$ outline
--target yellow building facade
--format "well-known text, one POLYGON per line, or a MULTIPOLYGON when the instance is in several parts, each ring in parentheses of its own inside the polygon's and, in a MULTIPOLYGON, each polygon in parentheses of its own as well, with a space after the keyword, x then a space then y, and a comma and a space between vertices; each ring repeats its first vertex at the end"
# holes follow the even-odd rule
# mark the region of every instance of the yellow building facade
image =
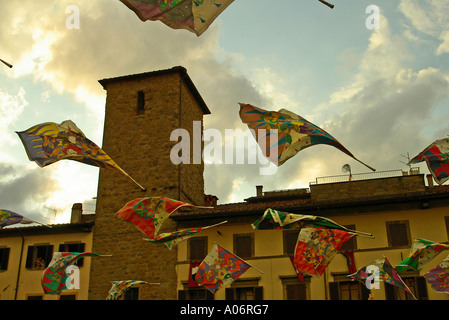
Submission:
POLYGON ((1 264, 0 269, 0 300, 88 300, 88 294, 90 267, 91 259, 98 259, 102 257, 88 257, 78 261, 76 272, 73 273, 74 277, 73 287, 68 290, 64 290, 61 295, 45 294, 41 283, 43 272, 51 260, 54 252, 88 252, 92 251, 93 219, 92 215, 82 215, 80 204, 75 204, 72 210, 72 219, 70 223, 47 226, 16 225, 0 229, 0 258, 1 264))
MULTIPOLYGON (((218 205, 212 209, 178 213, 172 217, 180 227, 209 225, 222 221, 229 221, 216 228, 206 230, 178 246, 178 299, 203 299, 226 300, 254 299, 275 300, 367 300, 370 294, 377 300, 395 300, 414 299, 403 290, 382 282, 378 286, 374 284, 370 293, 364 285, 347 277, 351 270, 349 262, 353 262, 356 270, 363 267, 380 258, 386 257, 393 267, 409 255, 413 239, 420 238, 448 245, 449 235, 449 186, 426 186, 426 180, 423 174, 401 176, 345 182, 311 184, 309 189, 263 192, 259 186, 257 196, 246 199, 244 203, 218 205), (337 254, 321 277, 304 275, 299 279, 290 259, 298 233, 292 230, 254 230, 251 224, 261 217, 267 208, 291 213, 315 215, 329 218, 338 223, 351 229, 372 234, 373 237, 356 236, 343 247, 353 254, 353 261, 342 254, 343 249, 337 254), (212 247, 215 242, 242 258, 253 266, 232 284, 220 289, 213 295, 202 288, 189 287, 190 262, 201 259, 212 247)), ((399 274, 418 300, 448 300, 448 295, 434 291, 422 275, 438 265, 449 254, 449 250, 443 252, 417 272, 411 269, 399 274)))

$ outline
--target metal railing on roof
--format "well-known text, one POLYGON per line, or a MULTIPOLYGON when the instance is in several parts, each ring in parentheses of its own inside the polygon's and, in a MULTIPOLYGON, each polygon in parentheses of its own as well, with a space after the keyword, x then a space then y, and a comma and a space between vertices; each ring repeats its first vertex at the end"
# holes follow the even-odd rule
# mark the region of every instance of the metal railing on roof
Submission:
POLYGON ((402 169, 384 171, 380 171, 364 173, 353 174, 349 175, 350 174, 331 176, 317 177, 315 182, 310 182, 310 185, 320 184, 333 183, 353 181, 357 181, 373 179, 385 178, 403 176, 408 175, 419 174, 419 168, 411 168, 410 173, 406 171, 400 170, 402 169))

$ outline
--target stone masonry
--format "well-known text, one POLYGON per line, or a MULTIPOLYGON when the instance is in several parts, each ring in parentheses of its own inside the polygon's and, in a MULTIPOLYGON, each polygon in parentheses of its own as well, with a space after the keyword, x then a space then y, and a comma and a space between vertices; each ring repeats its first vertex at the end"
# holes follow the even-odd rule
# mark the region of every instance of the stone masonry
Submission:
MULTIPOLYGON (((136 198, 156 196, 164 196, 198 205, 204 205, 204 194, 203 163, 174 165, 170 159, 170 151, 179 141, 170 141, 171 132, 178 128, 184 128, 193 136, 193 121, 201 121, 201 135, 203 115, 210 113, 183 66, 170 69, 100 80, 100 84, 107 91, 103 143, 102 148, 121 168, 147 190, 142 190, 130 179, 119 172, 109 169, 100 169, 92 251, 101 255, 113 255, 109 257, 96 257, 92 259, 89 290, 89 300, 105 300, 111 285, 111 281, 126 280, 141 280, 161 285, 146 285, 139 288, 139 299, 144 300, 154 299, 165 300, 177 299, 175 266, 177 259, 177 247, 170 250, 164 245, 151 243, 143 240, 145 235, 133 225, 116 217, 115 213, 128 202, 136 198), (145 102, 143 111, 138 111, 138 91, 145 102)), ((176 230, 175 221, 168 220, 160 231, 165 232, 176 230)))

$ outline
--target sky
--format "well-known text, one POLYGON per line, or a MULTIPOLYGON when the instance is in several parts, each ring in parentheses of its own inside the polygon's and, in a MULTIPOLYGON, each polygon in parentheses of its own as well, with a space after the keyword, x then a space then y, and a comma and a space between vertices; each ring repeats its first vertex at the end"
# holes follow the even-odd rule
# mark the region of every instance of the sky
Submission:
MULTIPOLYGON (((16 132, 44 122, 60 122, 70 119, 93 141, 101 147, 106 93, 98 82, 99 79, 184 66, 211 111, 204 119, 205 130, 215 129, 224 134, 226 129, 248 129, 239 118, 239 103, 248 103, 266 110, 286 109, 300 115, 330 133, 359 159, 379 171, 408 170, 406 155, 413 157, 435 140, 449 135, 449 18, 449 2, 438 0, 330 0, 335 6, 333 10, 315 0, 235 0, 200 37, 186 30, 174 30, 158 21, 142 21, 119 0, 24 0, 18 2, 0 0, 0 58, 12 64, 12 69, 0 63, 0 209, 7 209, 44 223, 68 223, 73 203, 85 203, 86 213, 93 212, 98 183, 98 168, 67 160, 42 168, 30 161, 16 132), (379 16, 374 16, 373 5, 379 9, 379 16), (79 25, 75 25, 74 17, 79 17, 79 25)), ((263 185, 265 191, 306 188, 319 177, 342 175, 342 166, 349 163, 353 174, 371 172, 368 168, 331 146, 317 145, 302 151, 282 165, 271 175, 260 175, 261 164, 221 164, 206 162, 204 171, 205 193, 217 195, 220 204, 242 201, 256 194, 256 185, 263 185)), ((416 165, 422 173, 430 173, 424 163, 416 165)))

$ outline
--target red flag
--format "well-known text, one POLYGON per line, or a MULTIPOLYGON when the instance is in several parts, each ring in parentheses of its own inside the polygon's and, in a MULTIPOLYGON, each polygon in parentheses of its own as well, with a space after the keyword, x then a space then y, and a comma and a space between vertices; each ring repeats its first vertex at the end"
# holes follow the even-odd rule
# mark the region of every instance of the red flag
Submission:
POLYGON ((189 275, 188 282, 188 287, 198 287, 200 286, 198 282, 196 281, 195 280, 195 276, 198 270, 198 268, 200 264, 200 262, 196 261, 190 261, 189 275))
POLYGON ((352 274, 356 272, 357 272, 356 265, 355 267, 354 251, 352 250, 345 250, 340 252, 346 257, 348 266, 349 273, 352 274))
POLYGON ((121 209, 116 214, 116 216, 133 224, 146 235, 153 239, 157 236, 162 225, 169 216, 175 211, 184 206, 194 207, 196 206, 190 204, 164 197, 149 197, 145 198, 138 198, 129 202, 121 209))
POLYGON ((329 263, 330 263, 343 244, 353 237, 356 234, 347 232, 342 230, 322 228, 302 228, 299 234, 297 244, 295 250, 294 263, 298 270, 304 273, 316 276, 321 276, 324 272, 329 263))
POLYGON ((302 282, 304 281, 304 277, 303 273, 299 272, 296 267, 294 263, 294 257, 291 255, 289 255, 289 257, 291 261, 297 275, 299 281, 302 282))

